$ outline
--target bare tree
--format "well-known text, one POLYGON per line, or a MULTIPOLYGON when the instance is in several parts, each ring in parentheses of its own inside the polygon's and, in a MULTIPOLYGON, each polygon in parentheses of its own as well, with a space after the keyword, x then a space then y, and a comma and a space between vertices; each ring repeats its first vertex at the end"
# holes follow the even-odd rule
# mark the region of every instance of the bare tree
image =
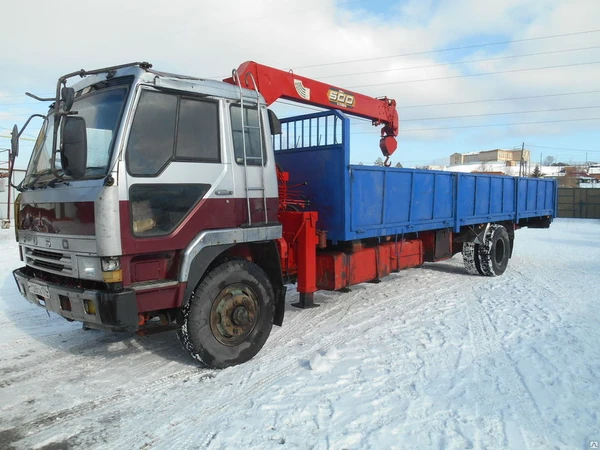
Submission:
POLYGON ((554 157, 550 156, 547 156, 543 161, 543 165, 547 166, 551 166, 555 161, 554 157))
POLYGON ((478 167, 477 171, 480 172, 490 172, 492 171, 492 167, 491 165, 484 162, 483 161, 479 167, 478 167))
POLYGON ((375 166, 384 166, 384 160, 380 157, 378 157, 376 161, 374 163, 375 166))

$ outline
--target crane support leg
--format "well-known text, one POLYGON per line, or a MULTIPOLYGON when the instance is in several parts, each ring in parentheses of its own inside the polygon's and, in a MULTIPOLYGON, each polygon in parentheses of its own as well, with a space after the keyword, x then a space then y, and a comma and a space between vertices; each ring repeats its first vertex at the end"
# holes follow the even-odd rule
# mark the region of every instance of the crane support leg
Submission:
POLYGON ((318 237, 316 227, 318 217, 318 213, 314 212, 279 212, 279 219, 283 226, 283 236, 287 243, 289 250, 288 255, 288 263, 283 267, 296 268, 299 297, 299 302, 292 305, 302 309, 320 306, 314 303, 314 293, 317 289, 316 284, 316 264, 317 258, 316 251, 318 243, 318 237))

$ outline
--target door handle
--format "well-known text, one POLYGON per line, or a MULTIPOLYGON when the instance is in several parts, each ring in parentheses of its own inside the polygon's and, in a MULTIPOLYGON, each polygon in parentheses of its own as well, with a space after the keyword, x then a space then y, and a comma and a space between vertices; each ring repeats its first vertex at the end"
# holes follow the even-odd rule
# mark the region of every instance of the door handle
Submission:
POLYGON ((233 191, 227 190, 216 190, 215 193, 217 195, 223 196, 226 195, 232 195, 233 193, 233 191))

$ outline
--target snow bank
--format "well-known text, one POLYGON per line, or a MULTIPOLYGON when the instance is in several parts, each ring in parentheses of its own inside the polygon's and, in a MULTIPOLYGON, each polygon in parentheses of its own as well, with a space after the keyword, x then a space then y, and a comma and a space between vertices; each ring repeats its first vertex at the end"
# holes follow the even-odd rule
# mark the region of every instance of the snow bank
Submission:
MULTIPOLYGON (((264 349, 250 363, 220 371, 198 369, 179 346, 173 333, 143 337, 84 330, 21 300, 9 271, 21 263, 11 233, 0 232, 3 277, 0 303, 0 448, 84 448, 201 449, 303 449, 540 448, 589 449, 588 440, 599 439, 600 383, 600 317, 596 285, 600 277, 600 220, 557 220, 550 230, 518 230, 514 255, 505 274, 497 279, 466 275, 460 257, 387 277, 382 283, 355 286, 351 293, 321 292, 315 296, 321 307, 302 311, 288 306, 283 328, 275 328, 264 349)), ((287 302, 295 301, 293 288, 287 302)))

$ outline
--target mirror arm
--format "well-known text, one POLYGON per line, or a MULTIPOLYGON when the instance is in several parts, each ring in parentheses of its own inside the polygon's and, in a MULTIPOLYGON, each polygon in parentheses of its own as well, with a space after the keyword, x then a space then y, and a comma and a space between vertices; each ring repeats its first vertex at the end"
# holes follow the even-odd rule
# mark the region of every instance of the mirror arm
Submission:
POLYGON ((40 97, 28 92, 25 92, 25 96, 26 95, 37 100, 42 101, 52 101, 56 99, 52 98, 44 98, 40 97))
POLYGON ((25 130, 31 120, 36 117, 41 117, 39 118, 45 119, 46 117, 45 115, 39 114, 32 114, 27 120, 19 132, 18 135, 19 138, 25 130))
MULTIPOLYGON (((17 186, 12 182, 12 178, 14 166, 15 158, 16 160, 17 155, 11 151, 9 155, 9 175, 8 173, 9 186, 13 187, 19 191, 22 191, 21 185, 17 186)), ((17 141, 25 130, 33 118, 38 117, 43 118, 41 119, 46 119, 46 116, 41 114, 32 114, 27 120, 23 126, 22 126, 21 130, 17 132, 17 141)), ((13 130, 17 130, 16 124, 13 130)))

